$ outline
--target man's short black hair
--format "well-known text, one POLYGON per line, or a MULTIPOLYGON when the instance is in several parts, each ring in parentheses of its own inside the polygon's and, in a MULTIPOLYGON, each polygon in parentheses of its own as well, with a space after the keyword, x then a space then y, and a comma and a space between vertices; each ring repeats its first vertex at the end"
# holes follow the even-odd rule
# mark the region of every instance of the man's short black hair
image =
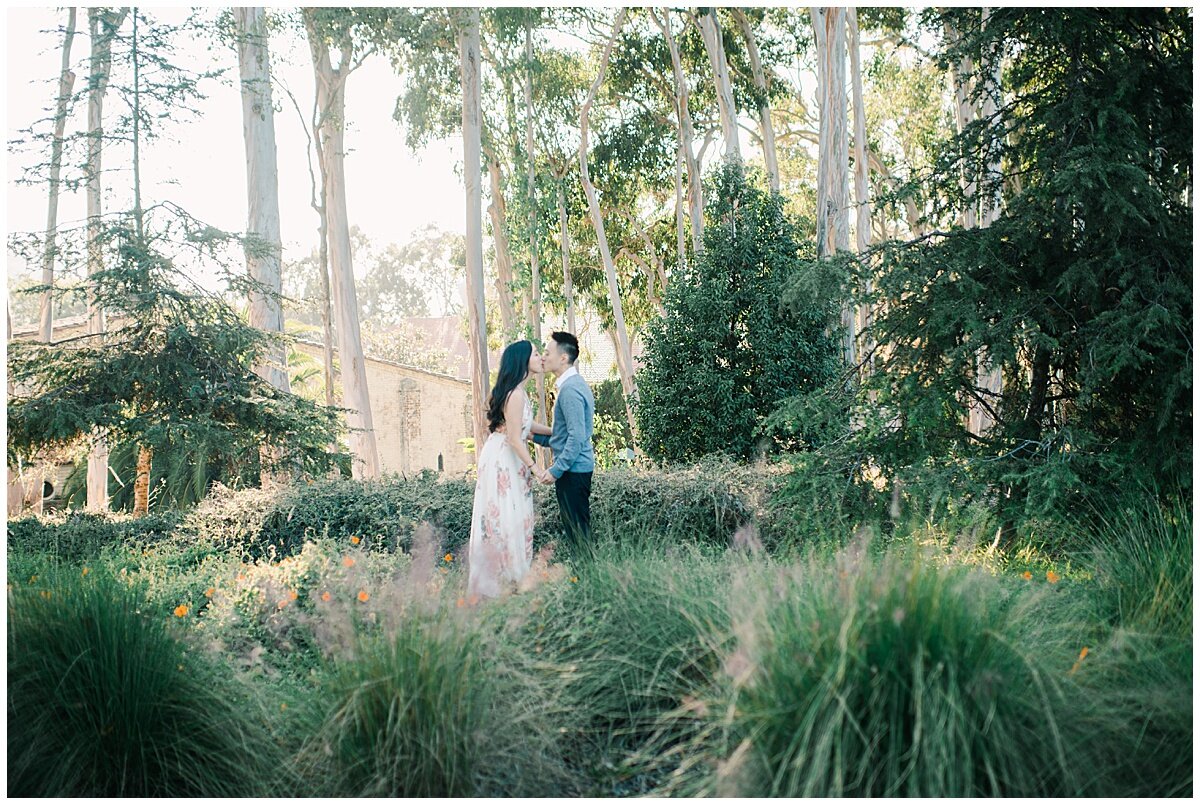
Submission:
POLYGON ((566 355, 569 361, 573 365, 576 361, 579 354, 579 346, 577 338, 572 333, 561 331, 556 331, 552 333, 551 337, 558 345, 561 352, 566 355))

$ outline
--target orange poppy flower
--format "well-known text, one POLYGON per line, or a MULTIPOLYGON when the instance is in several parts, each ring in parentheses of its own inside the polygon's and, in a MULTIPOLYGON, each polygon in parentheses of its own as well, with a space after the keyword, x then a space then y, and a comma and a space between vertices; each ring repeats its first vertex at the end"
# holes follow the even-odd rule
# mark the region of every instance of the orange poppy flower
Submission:
POLYGON ((208 598, 212 598, 215 593, 215 587, 211 587, 206 589, 204 594, 208 598))
POLYGON ((1028 581, 1032 579, 1032 573, 1028 570, 1022 573, 1022 578, 1028 581))
POLYGON ((298 594, 296 591, 292 590, 290 591, 289 592, 289 596, 290 600, 295 600, 298 598, 298 594))
POLYGON ((368 593, 364 590, 359 592, 357 597, 360 602, 364 602, 368 601, 370 597, 368 593))
POLYGON ((1052 584, 1056 583, 1060 580, 1060 576, 1052 570, 1049 570, 1046 575, 1047 581, 1052 584))
POLYGON ((189 610, 189 606, 181 604, 174 609, 174 616, 181 618, 187 615, 189 610))
POLYGON ((83 567, 81 575, 85 577, 89 574, 90 570, 91 569, 87 567, 83 567))
POLYGON ((326 590, 321 596, 321 600, 327 602, 331 600, 331 594, 326 590))
POLYGON ((355 558, 347 556, 343 558, 343 565, 348 568, 355 566, 355 558))
POLYGON ((356 545, 360 543, 360 537, 356 536, 351 536, 350 539, 351 544, 356 545))
POLYGON ((444 556, 444 562, 449 563, 453 562, 454 558, 452 554, 448 553, 444 556))

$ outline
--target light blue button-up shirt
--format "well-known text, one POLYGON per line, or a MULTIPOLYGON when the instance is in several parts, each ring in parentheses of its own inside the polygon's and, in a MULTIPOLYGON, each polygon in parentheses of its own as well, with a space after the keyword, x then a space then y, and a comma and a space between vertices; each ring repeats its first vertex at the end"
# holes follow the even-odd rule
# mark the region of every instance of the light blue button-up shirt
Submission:
POLYGON ((573 365, 556 380, 557 398, 554 408, 552 432, 550 436, 535 434, 533 439, 536 444, 551 447, 555 460, 549 471, 557 480, 566 472, 592 472, 596 466, 592 441, 595 405, 593 392, 573 365))

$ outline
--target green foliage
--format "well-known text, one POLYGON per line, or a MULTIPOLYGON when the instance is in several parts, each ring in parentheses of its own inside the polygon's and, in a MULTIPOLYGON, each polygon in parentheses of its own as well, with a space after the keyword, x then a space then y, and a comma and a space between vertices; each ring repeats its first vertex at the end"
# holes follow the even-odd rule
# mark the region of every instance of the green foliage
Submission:
MULTIPOLYGON (((135 628, 160 633, 166 621, 190 627, 185 656, 171 654, 162 671, 211 662, 205 648, 223 656, 205 690, 235 681, 273 737, 242 735, 246 746, 211 756, 229 764, 271 759, 275 773, 240 770, 221 793, 254 795, 254 783, 310 795, 454 792, 480 796, 846 794, 850 793, 1159 796, 1191 793, 1190 512, 1124 501, 1094 525, 1078 523, 1077 543, 1095 542, 1100 527, 1106 550, 1053 557, 1029 548, 993 550, 966 529, 976 508, 929 500, 895 523, 890 540, 864 544, 867 527, 843 550, 844 534, 828 533, 805 556, 761 552, 751 532, 740 540, 750 553, 679 544, 694 530, 725 534, 734 492, 756 513, 762 537, 798 526, 831 487, 715 463, 684 474, 606 473, 627 517, 605 517, 594 554, 532 569, 530 590, 473 608, 460 599, 467 583, 460 555, 447 561, 433 531, 418 529, 398 555, 371 536, 309 539, 289 557, 265 555, 251 563, 186 537, 110 545, 83 565, 38 549, 31 517, 20 521, 9 554, 11 635, 34 635, 33 652, 10 651, 10 742, 13 714, 14 665, 46 650, 42 635, 83 629, 78 606, 47 619, 61 592, 101 578, 93 623, 139 615, 120 632, 136 658, 135 628)), ((270 502, 259 489, 236 493, 244 522, 270 502)), ((28 742, 48 753, 39 770, 71 769, 38 732, 28 742)), ((39 674, 34 702, 56 701, 52 675, 39 674)), ((821 515, 816 520, 849 524, 865 517, 846 506, 843 519, 821 515)), ((92 653, 77 658, 77 665, 115 661, 92 653)))
POLYGON ((849 265, 851 287, 867 288, 868 270, 875 290, 858 298, 876 311, 868 337, 882 345, 848 417, 868 421, 852 451, 871 456, 888 476, 920 475, 954 466, 968 489, 987 490, 1008 527, 1117 493, 1131 481, 1153 483, 1191 475, 1191 281, 1192 215, 1186 188, 1191 172, 1191 19, 1185 10, 1102 9, 1079 14, 1028 9, 999 9, 982 28, 977 9, 926 12, 931 26, 951 23, 964 37, 939 51, 944 66, 997 49, 1005 56, 1004 104, 995 117, 978 121, 937 147, 934 168, 911 182, 936 198, 926 223, 944 228, 914 241, 886 241, 863 266, 849 265), (1005 213, 987 229, 954 228, 956 215, 994 192, 1004 194, 1005 213), (967 432, 966 413, 972 401, 988 405, 998 424, 980 438, 967 432), (1005 385, 997 396, 976 380, 984 350, 1002 371, 1005 385), (975 198, 963 196, 963 176, 980 182, 975 198), (982 169, 990 158, 1001 167, 993 177, 982 169))
POLYGON ((1030 613, 1028 597, 1007 595, 996 580, 961 569, 943 570, 927 559, 870 561, 855 545, 834 562, 822 560, 772 573, 778 592, 768 596, 750 594, 736 617, 750 620, 729 664, 738 709, 731 719, 731 747, 747 740, 746 750, 729 757, 716 785, 746 796, 962 796, 1076 793, 1083 781, 1079 766, 1069 765, 1056 717, 1068 695, 1061 681, 1048 679, 1040 668, 1053 650, 1024 642, 1021 626, 1030 613))
POLYGON ((644 449, 655 458, 681 462, 717 451, 746 458, 761 450, 755 430, 781 400, 802 390, 820 387, 832 377, 836 360, 833 342, 824 330, 828 322, 825 309, 787 310, 781 304, 783 291, 798 269, 803 246, 800 226, 785 216, 782 197, 769 195, 735 168, 725 167, 710 184, 704 253, 695 267, 674 276, 665 297, 666 317, 650 323, 643 368, 639 374, 638 425, 644 449))
POLYGON ((15 796, 64 796, 83 797, 230 796, 263 793, 272 776, 275 751, 254 702, 211 658, 188 645, 165 618, 147 613, 139 590, 96 572, 82 578, 77 568, 10 592, 8 612, 8 794, 15 796))
MULTIPOLYGON (((29 454, 45 446, 71 445, 97 431, 106 435, 113 450, 145 446, 155 452, 189 454, 191 462, 177 463, 191 473, 196 487, 205 485, 208 464, 239 466, 247 477, 257 473, 261 447, 266 449, 274 467, 313 472, 327 472, 336 462, 328 447, 341 429, 337 411, 276 389, 252 372, 255 365, 265 360, 272 336, 247 324, 220 296, 187 287, 186 273, 159 249, 173 236, 170 216, 156 240, 144 240, 123 223, 107 229, 102 248, 113 247, 112 261, 93 277, 97 304, 108 312, 108 332, 49 344, 18 340, 10 344, 9 371, 15 389, 8 406, 9 457, 29 454)), ((184 235, 202 253, 212 253, 230 238, 210 230, 197 230, 183 215, 184 235)), ((234 286, 247 291, 247 281, 234 286)))
POLYGON ((627 550, 602 550, 579 573, 576 581, 547 588, 544 605, 523 621, 516 638, 543 660, 565 670, 554 706, 563 723, 568 754, 579 759, 588 758, 597 791, 607 796, 627 796, 646 793, 654 780, 656 753, 674 746, 691 733, 688 718, 673 722, 667 717, 684 699, 707 686, 720 669, 718 644, 727 626, 726 603, 712 592, 728 585, 726 560, 686 550, 653 551, 642 548, 631 557, 627 550), (690 572, 678 572, 685 563, 690 572))

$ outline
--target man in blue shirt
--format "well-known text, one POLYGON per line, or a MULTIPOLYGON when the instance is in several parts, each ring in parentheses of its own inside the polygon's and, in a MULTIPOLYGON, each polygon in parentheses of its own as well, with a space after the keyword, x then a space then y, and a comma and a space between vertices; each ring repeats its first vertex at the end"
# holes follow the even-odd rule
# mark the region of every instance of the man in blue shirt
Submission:
POLYGON ((595 462, 592 440, 595 405, 592 391, 574 366, 579 354, 578 340, 570 333, 555 331, 544 355, 544 369, 556 376, 556 400, 553 413, 553 428, 535 423, 532 430, 534 443, 551 448, 555 459, 542 483, 554 483, 566 537, 576 549, 587 549, 590 536, 590 501, 591 483, 595 462))

